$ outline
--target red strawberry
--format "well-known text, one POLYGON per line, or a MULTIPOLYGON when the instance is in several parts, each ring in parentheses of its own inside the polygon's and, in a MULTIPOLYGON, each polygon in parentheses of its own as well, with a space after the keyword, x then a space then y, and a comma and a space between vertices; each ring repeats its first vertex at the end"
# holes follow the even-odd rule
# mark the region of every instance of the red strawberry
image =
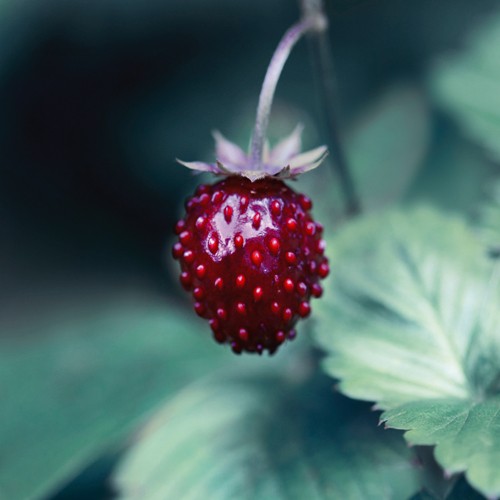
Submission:
POLYGON ((310 215, 311 200, 287 187, 282 180, 268 176, 253 182, 246 177, 233 175, 213 185, 201 185, 186 204, 186 216, 175 225, 179 240, 173 247, 173 256, 180 261, 182 272, 180 278, 182 285, 193 294, 195 312, 209 321, 215 339, 221 343, 229 343, 236 354, 244 351, 262 353, 266 348, 271 355, 284 341, 295 337, 294 326, 299 319, 310 314, 310 297, 320 297, 323 291, 318 281, 329 273, 328 261, 324 255, 325 243, 321 236, 323 229, 310 215))
POLYGON ((314 222, 309 212, 312 206, 311 200, 286 186, 281 179, 295 177, 320 165, 327 153, 327 148, 323 146, 301 154, 301 125, 270 151, 265 136, 275 90, 284 64, 295 43, 308 31, 324 31, 328 25, 322 13, 315 10, 289 29, 282 38, 272 58, 265 76, 258 102, 255 125, 248 154, 216 132, 216 163, 178 161, 190 169, 228 176, 225 180, 210 186, 203 184, 186 204, 186 217, 175 227, 180 240, 173 247, 173 254, 181 263, 181 282, 186 289, 192 291, 195 311, 202 317, 208 319, 217 341, 230 344, 235 354, 244 351, 262 353, 266 348, 271 355, 284 341, 295 337, 294 326, 300 317, 307 317, 311 311, 309 300, 312 296, 318 297, 323 293, 318 281, 329 273, 328 260, 323 255, 326 243, 321 239, 322 227, 314 222))

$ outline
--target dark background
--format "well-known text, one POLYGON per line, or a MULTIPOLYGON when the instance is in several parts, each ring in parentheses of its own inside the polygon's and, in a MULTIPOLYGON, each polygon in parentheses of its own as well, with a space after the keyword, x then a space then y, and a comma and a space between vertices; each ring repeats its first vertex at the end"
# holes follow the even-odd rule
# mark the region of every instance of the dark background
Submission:
MULTIPOLYGON (((65 283, 92 280, 143 280, 169 294, 170 279, 165 270, 165 246, 183 198, 198 181, 174 162, 174 158, 212 160, 211 130, 216 127, 231 139, 238 140, 250 131, 260 85, 268 61, 281 34, 299 16, 296 1, 256 0, 249 2, 195 0, 173 1, 52 1, 3 2, 1 9, 0 88, 2 111, 0 115, 1 168, 0 172, 3 304, 22 304, 23 311, 28 313, 35 295, 44 294, 46 281, 64 289, 65 283), (235 123, 245 130, 234 130, 235 123)), ((419 79, 433 56, 459 46, 474 20, 486 14, 495 1, 423 0, 409 3, 398 0, 334 0, 327 2, 338 83, 338 107, 341 126, 391 80, 419 79)), ((300 45, 291 59, 279 87, 277 104, 287 101, 311 113, 317 112, 306 45, 300 45)))

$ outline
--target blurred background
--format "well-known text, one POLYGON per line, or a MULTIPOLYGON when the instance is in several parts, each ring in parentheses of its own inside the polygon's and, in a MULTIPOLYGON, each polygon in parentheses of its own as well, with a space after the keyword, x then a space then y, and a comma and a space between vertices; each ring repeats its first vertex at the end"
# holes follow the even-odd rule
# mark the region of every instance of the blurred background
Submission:
MULTIPOLYGON (((260 86, 269 59, 282 33, 298 16, 297 3, 291 0, 236 2, 225 0, 70 1, 45 0, 19 2, 4 0, 1 5, 1 143, 2 283, 2 304, 11 312, 28 314, 36 297, 49 301, 48 284, 66 296, 66 286, 78 288, 95 279, 102 284, 142 281, 146 286, 170 293, 170 276, 165 272, 166 244, 183 198, 199 181, 174 163, 174 159, 212 159, 211 129, 218 128, 227 136, 246 145, 260 86)), ((459 46, 476 18, 486 15, 494 0, 424 1, 412 6, 397 0, 334 0, 327 2, 332 26, 331 35, 338 82, 339 121, 344 125, 384 87, 395 80, 419 80, 433 56, 459 46)), ((279 88, 276 106, 288 104, 320 124, 306 44, 301 44, 290 60, 279 88)))
MULTIPOLYGON (((300 15, 295 0, 70 0, 4 0, 0 2, 0 294, 1 395, 8 404, 0 419, 0 492, 7 498, 105 498, 110 494, 105 480, 124 436, 170 391, 204 372, 203 364, 216 348, 207 340, 192 357, 191 344, 206 339, 203 323, 182 316, 191 306, 180 290, 170 260, 171 229, 182 210, 183 200, 199 181, 173 160, 212 160, 212 129, 246 147, 253 123, 256 102, 267 64, 281 35, 300 15), (170 359, 176 370, 168 372, 170 359)), ((403 119, 419 126, 407 134, 421 141, 402 157, 413 156, 411 181, 402 179, 408 199, 431 199, 451 208, 466 209, 479 197, 495 165, 473 145, 464 147, 456 126, 430 101, 426 83, 429 69, 436 60, 461 48, 475 25, 488 19, 498 2, 494 0, 419 0, 326 0, 337 83, 336 110, 342 137, 376 112, 378 99, 390 89, 399 88, 395 101, 388 98, 396 113, 404 105, 403 119), (449 163, 438 160, 450 152, 461 161, 471 158, 463 176, 450 175, 449 163)), ((328 141, 306 44, 301 43, 291 57, 278 88, 270 134, 272 139, 292 130, 298 120, 306 124, 305 147, 328 141)), ((390 142, 400 127, 378 130, 390 142)), ((227 353, 214 354, 228 360, 227 353)))

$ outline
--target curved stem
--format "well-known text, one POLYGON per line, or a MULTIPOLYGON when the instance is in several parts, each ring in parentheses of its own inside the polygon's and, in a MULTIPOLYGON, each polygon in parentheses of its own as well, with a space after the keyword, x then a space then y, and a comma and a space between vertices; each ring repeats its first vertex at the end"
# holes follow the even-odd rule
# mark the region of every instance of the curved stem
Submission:
POLYGON ((291 51, 294 46, 304 34, 312 30, 319 31, 326 29, 326 20, 323 15, 316 13, 313 15, 308 15, 301 21, 292 26, 284 35, 274 53, 267 70, 264 80, 259 98, 255 125, 251 143, 250 154, 254 170, 260 170, 262 167, 262 160, 264 144, 272 103, 276 87, 286 61, 291 51))

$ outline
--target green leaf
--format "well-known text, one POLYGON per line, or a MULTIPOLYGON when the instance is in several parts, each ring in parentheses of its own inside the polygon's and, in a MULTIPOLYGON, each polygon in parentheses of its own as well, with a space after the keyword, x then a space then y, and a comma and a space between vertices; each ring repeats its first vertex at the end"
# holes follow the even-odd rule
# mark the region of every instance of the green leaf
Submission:
POLYGON ((446 500, 484 500, 484 496, 479 494, 476 490, 473 489, 465 479, 463 475, 457 478, 451 490, 446 496, 446 500))
MULTIPOLYGON (((316 338, 327 354, 324 364, 326 372, 340 380, 340 389, 349 396, 375 402, 378 408, 396 412, 388 414, 388 425, 395 425, 389 416, 406 407, 409 417, 422 424, 421 431, 431 436, 425 444, 438 444, 440 439, 430 426, 425 428, 427 413, 420 403, 431 401, 437 425, 444 425, 454 415, 448 404, 454 401, 455 415, 459 419, 461 404, 471 405, 482 402, 490 408, 497 408, 497 420, 500 416, 500 404, 495 396, 499 391, 500 355, 500 290, 490 282, 491 266, 484 257, 484 251, 474 234, 461 219, 442 215, 430 209, 422 208, 407 212, 397 212, 365 218, 346 226, 331 243, 334 271, 324 299, 318 303, 316 338)), ((468 453, 488 464, 480 477, 473 471, 470 479, 476 487, 487 494, 500 494, 500 477, 487 449, 494 433, 500 440, 500 421, 490 422, 492 415, 479 407, 474 416, 479 419, 476 430, 490 428, 491 435, 486 439, 480 432, 456 435, 447 455, 438 452, 437 457, 442 466, 454 472, 467 470, 469 464, 459 458, 468 453)))
POLYGON ((467 479, 474 486, 490 497, 499 496, 500 484, 498 465, 500 461, 500 395, 482 401, 445 399, 416 401, 385 412, 381 417, 388 427, 399 429, 409 429, 405 434, 406 441, 418 445, 436 445, 435 454, 437 460, 446 467, 446 473, 455 473, 467 470, 467 479))
POLYGON ((451 113, 455 116, 463 128, 473 139, 486 148, 498 159, 500 158, 500 142, 498 138, 500 134, 500 15, 496 13, 480 25, 470 38, 466 47, 461 53, 444 60, 434 68, 430 76, 430 81, 436 100, 451 113))
POLYGON ((380 208, 401 199, 406 192, 421 165, 428 148, 430 139, 430 122, 429 111, 424 97, 417 89, 410 87, 398 87, 390 90, 364 112, 363 116, 354 126, 346 141, 348 159, 352 169, 357 190, 365 210, 380 208))
POLYGON ((54 490, 97 456, 128 433, 162 400, 198 375, 214 369, 231 357, 229 353, 213 344, 206 332, 196 333, 198 323, 187 320, 179 311, 156 297, 115 293, 104 297, 80 296, 78 305, 71 307, 61 300, 58 304, 71 310, 65 319, 61 319, 59 310, 56 317, 25 319, 26 327, 9 327, 9 337, 2 337, 0 352, 0 373, 2 405, 0 416, 0 498, 37 498, 54 490))
POLYGON ((347 499, 404 498, 418 489, 418 471, 411 463, 412 454, 398 433, 384 434, 366 408, 339 396, 323 398, 329 392, 325 383, 304 385, 261 371, 248 377, 231 372, 198 383, 184 390, 158 413, 138 437, 117 473, 115 480, 121 498, 137 498, 158 499, 171 498, 219 500, 238 498, 308 499, 337 498, 347 499))
MULTIPOLYGON (((347 159, 353 176, 356 190, 365 210, 376 209, 392 204, 404 196, 422 164, 429 146, 430 132, 430 124, 429 111, 424 98, 417 89, 409 86, 392 88, 377 98, 350 127, 345 139, 347 159)), ((319 220, 330 221, 334 214, 343 213, 343 197, 339 190, 339 182, 333 172, 331 163, 335 162, 336 152, 332 150, 323 167, 300 177, 297 182, 300 188, 307 192, 314 193, 317 200, 316 211, 319 220)))
POLYGON ((459 211, 466 215, 470 214, 471 207, 477 206, 484 201, 484 187, 498 171, 498 166, 484 155, 483 151, 475 145, 462 139, 454 128, 448 121, 446 124, 441 124, 438 135, 416 180, 411 187, 405 199, 412 203, 431 203, 447 210, 459 211))

